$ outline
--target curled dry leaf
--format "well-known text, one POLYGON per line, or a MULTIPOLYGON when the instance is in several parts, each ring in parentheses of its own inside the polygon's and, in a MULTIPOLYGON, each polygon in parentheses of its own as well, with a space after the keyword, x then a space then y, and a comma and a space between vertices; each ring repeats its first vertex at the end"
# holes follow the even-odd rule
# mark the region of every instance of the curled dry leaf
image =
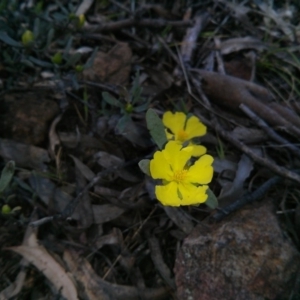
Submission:
POLYGON ((219 202, 220 200, 220 205, 224 206, 224 205, 232 202, 239 198, 244 192, 244 183, 245 181, 248 177, 253 168, 253 160, 248 157, 247 155, 243 154, 238 164, 234 181, 229 185, 228 184, 222 189, 221 194, 218 198, 219 202))
POLYGON ((260 51, 264 50, 268 47, 266 44, 259 40, 255 38, 248 36, 246 37, 240 38, 236 38, 228 39, 222 42, 221 43, 220 48, 221 54, 225 55, 230 53, 239 51, 247 49, 254 49, 260 51))
POLYGON ((59 263, 49 254, 43 246, 37 244, 33 246, 22 245, 15 247, 10 247, 6 249, 11 250, 21 255, 28 261, 35 266, 38 270, 42 272, 47 279, 52 283, 58 293, 59 293, 68 300, 74 300, 78 299, 76 289, 73 282, 69 276, 59 263))

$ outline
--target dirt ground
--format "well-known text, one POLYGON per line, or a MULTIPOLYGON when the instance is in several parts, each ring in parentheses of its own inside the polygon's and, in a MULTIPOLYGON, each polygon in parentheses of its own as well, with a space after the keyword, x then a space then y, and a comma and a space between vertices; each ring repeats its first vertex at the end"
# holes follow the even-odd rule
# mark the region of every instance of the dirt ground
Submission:
POLYGON ((296 1, 221 1, 156 1, 75 0, 71 1, 0 1, 0 166, 2 171, 0 181, 0 299, 80 299, 89 300, 110 299, 249 300, 263 299, 300 300, 300 180, 300 101, 300 4, 296 1), (154 131, 163 124, 165 112, 183 112, 186 116, 185 129, 192 115, 205 125, 205 134, 192 140, 206 147, 206 154, 213 157, 213 178, 208 184, 207 201, 193 205, 165 206, 158 195, 157 187, 166 183, 155 178, 148 164, 161 149, 158 139, 166 136, 165 129, 154 131))

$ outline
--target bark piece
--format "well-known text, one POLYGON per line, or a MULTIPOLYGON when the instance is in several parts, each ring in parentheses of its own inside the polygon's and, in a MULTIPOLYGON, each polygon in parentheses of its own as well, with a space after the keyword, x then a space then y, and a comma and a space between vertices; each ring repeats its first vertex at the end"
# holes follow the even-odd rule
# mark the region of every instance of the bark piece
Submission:
POLYGON ((245 104, 254 112, 271 125, 283 128, 289 133, 294 135, 300 138, 300 130, 297 126, 297 124, 292 123, 292 120, 286 118, 285 115, 280 112, 277 106, 277 111, 272 108, 270 104, 274 99, 270 92, 265 88, 254 83, 243 80, 230 76, 198 69, 193 69, 201 78, 202 82, 202 87, 209 99, 232 110, 238 111, 240 104, 245 104))

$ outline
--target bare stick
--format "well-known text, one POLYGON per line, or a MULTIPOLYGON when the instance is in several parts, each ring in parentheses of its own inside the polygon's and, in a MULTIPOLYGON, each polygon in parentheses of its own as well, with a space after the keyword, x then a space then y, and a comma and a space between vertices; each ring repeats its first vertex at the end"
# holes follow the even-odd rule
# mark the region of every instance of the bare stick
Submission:
POLYGON ((121 30, 125 28, 137 26, 139 27, 158 28, 169 26, 174 27, 187 27, 192 26, 193 22, 191 21, 168 21, 160 19, 142 19, 128 18, 130 19, 126 19, 119 21, 113 22, 109 22, 98 25, 92 25, 85 27, 85 31, 89 33, 93 32, 94 33, 109 32, 121 30))
POLYGON ((275 173, 285 178, 291 179, 292 180, 298 183, 300 183, 300 176, 297 174, 283 167, 279 166, 267 158, 263 158, 258 155, 246 145, 235 138, 234 137, 231 132, 225 131, 219 124, 214 122, 210 122, 203 116, 198 112, 196 112, 196 113, 204 124, 212 128, 223 138, 228 141, 232 144, 237 148, 249 156, 257 163, 268 168, 275 173))
POLYGON ((275 141, 283 145, 287 148, 297 156, 300 157, 300 149, 295 146, 285 139, 276 133, 273 129, 269 127, 267 123, 254 113, 250 108, 243 104, 240 104, 240 109, 260 127, 275 141))

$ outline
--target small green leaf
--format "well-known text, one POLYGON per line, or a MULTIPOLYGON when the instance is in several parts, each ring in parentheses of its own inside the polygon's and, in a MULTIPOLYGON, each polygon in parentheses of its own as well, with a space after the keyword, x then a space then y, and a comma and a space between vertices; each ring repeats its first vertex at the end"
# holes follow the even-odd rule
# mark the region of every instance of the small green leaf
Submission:
POLYGON ((52 28, 48 31, 47 35, 47 39, 45 49, 47 49, 50 45, 54 37, 54 34, 55 32, 53 28, 52 28))
POLYGON ((2 171, 0 181, 0 193, 2 193, 9 184, 14 174, 15 168, 15 162, 13 161, 9 161, 5 166, 2 171))
POLYGON ((107 92, 102 92, 102 96, 104 101, 105 101, 109 104, 113 106, 120 107, 121 107, 121 105, 119 101, 120 100, 118 100, 110 94, 107 92))
POLYGON ((210 188, 209 187, 207 191, 208 197, 205 203, 209 208, 214 209, 217 207, 218 207, 218 201, 216 197, 213 192, 212 192, 210 188))
POLYGON ((13 47, 22 47, 22 44, 16 41, 9 36, 8 35, 6 32, 2 31, 0 31, 0 41, 1 41, 13 47))
POLYGON ((142 159, 138 164, 142 172, 149 176, 151 176, 150 169, 150 160, 148 159, 142 159))
POLYGON ((93 51, 91 55, 87 61, 84 66, 85 69, 91 68, 93 66, 94 62, 95 59, 98 52, 98 47, 96 47, 93 51))
POLYGON ((67 59, 67 61, 65 65, 63 66, 66 68, 71 66, 75 66, 79 61, 81 57, 81 54, 79 53, 74 53, 74 54, 69 56, 67 59))
POLYGON ((127 130, 126 129, 127 126, 129 122, 132 122, 132 120, 129 115, 125 114, 127 115, 123 115, 119 120, 116 126, 116 131, 117 129, 118 134, 125 134, 127 130))
POLYGON ((150 108, 146 113, 146 117, 147 127, 154 141, 161 150, 166 143, 167 139, 164 126, 161 120, 157 114, 154 110, 150 108))
POLYGON ((53 65, 50 63, 46 61, 38 59, 32 56, 30 56, 29 55, 28 60, 38 66, 47 68, 51 68, 53 65))

